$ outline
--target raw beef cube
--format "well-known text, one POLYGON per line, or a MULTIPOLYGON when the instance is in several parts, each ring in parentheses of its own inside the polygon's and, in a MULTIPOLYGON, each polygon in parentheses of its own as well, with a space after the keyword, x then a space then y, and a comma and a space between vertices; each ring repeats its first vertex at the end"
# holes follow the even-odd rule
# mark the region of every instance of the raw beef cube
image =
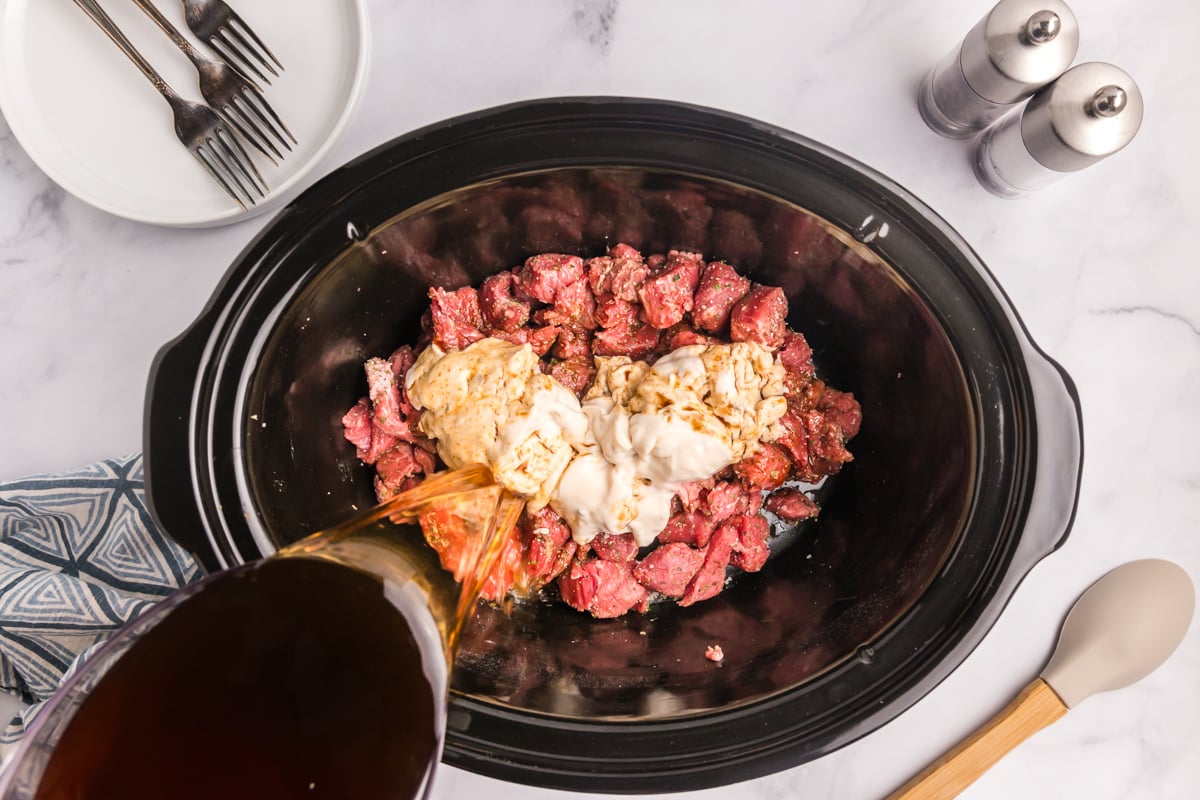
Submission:
POLYGON ((851 393, 843 392, 824 386, 817 407, 833 425, 840 429, 844 440, 848 440, 857 434, 861 425, 862 414, 860 405, 851 393))
POLYGON ((749 485, 757 488, 771 490, 779 487, 787 478, 792 465, 787 451, 778 445, 771 442, 765 442, 760 444, 757 450, 751 455, 734 465, 734 472, 749 485))
POLYGON ((483 319, 489 328, 509 332, 519 329, 528 321, 530 314, 530 304, 528 298, 519 298, 514 295, 515 283, 512 273, 506 271, 491 276, 483 281, 479 291, 479 300, 483 319))
POLYGON ((666 352, 670 352, 684 346, 695 345, 710 345, 722 343, 720 339, 697 332, 684 323, 680 323, 665 333, 666 347, 666 352))
POLYGON ((450 350, 459 350, 485 337, 482 331, 483 322, 476 290, 470 287, 465 287, 452 292, 447 292, 437 287, 428 290, 431 301, 432 322, 435 338, 443 348, 450 350))
POLYGON ((716 522, 706 514, 698 511, 691 511, 673 515, 656 539, 661 543, 683 543, 703 548, 708 542, 716 526, 716 522))
POLYGON ((680 322, 686 313, 691 310, 702 263, 698 255, 672 251, 662 270, 644 282, 638 292, 647 321, 656 328, 665 329, 680 322))
POLYGON ((594 318, 600 327, 607 329, 623 325, 629 326, 638 321, 639 306, 632 302, 617 297, 609 293, 598 298, 594 314, 594 318))
POLYGON ((769 523, 762 516, 755 515, 740 515, 732 518, 722 527, 728 527, 736 531, 737 543, 733 545, 731 563, 747 572, 756 572, 762 569, 770 554, 767 542, 770 531, 769 523))
POLYGON ((596 332, 593 345, 595 355, 606 356, 625 355, 635 359, 640 359, 651 353, 658 347, 660 334, 659 330, 638 320, 628 325, 620 325, 596 332))
POLYGON ((591 541, 592 550, 598 558, 608 561, 624 562, 633 561, 636 557, 638 550, 638 546, 631 533, 619 534, 599 533, 591 541))
POLYGON ((677 597, 681 596, 704 562, 705 553, 682 542, 663 543, 653 551, 634 568, 634 577, 644 586, 651 590, 670 597, 677 597))
POLYGON ((795 489, 780 489, 768 497, 765 503, 765 508, 784 520, 791 522, 798 521, 814 517, 818 514, 818 508, 812 500, 800 491, 795 489))
POLYGON ((529 258, 515 273, 518 285, 529 295, 540 302, 549 304, 554 302, 555 297, 560 289, 574 283, 583 277, 583 260, 577 256, 554 254, 541 254, 529 258))
POLYGON ((496 331, 491 332, 493 337, 515 344, 530 344, 534 353, 541 357, 547 354, 556 341, 560 333, 560 329, 555 326, 546 326, 544 327, 524 327, 512 332, 496 331))
POLYGON ((356 446, 357 457, 365 463, 374 464, 379 456, 394 446, 399 441, 396 437, 382 431, 373 421, 370 403, 367 398, 363 398, 342 417, 345 438, 356 446))
POLYGON ((716 333, 724 331, 729 326, 730 314, 735 304, 750 291, 750 281, 741 275, 732 267, 722 262, 711 262, 705 267, 695 294, 692 310, 692 322, 698 328, 716 333))
POLYGON ((404 395, 404 387, 405 377, 415 362, 415 353, 411 345, 403 345, 393 352, 389 358, 393 374, 400 389, 402 404, 405 400, 404 395))
POLYGON ((795 465, 800 466, 807 465, 809 461, 807 426, 802 416, 798 414, 793 404, 789 404, 787 412, 780 418, 779 422, 785 432, 773 441, 786 449, 787 449, 795 465))
POLYGON ((676 492, 685 511, 707 510, 703 505, 708 491, 714 487, 716 482, 715 478, 711 477, 678 485, 676 492))
POLYGON ((588 611, 598 618, 611 618, 620 616, 637 606, 646 603, 649 598, 649 591, 633 578, 633 562, 620 563, 595 559, 572 564, 569 571, 557 580, 561 595, 568 604, 580 611, 588 611))
POLYGON ((554 357, 566 360, 566 359, 579 358, 590 359, 592 354, 592 336, 590 332, 581 328, 573 327, 562 327, 551 352, 554 357))
POLYGON ((405 440, 412 439, 412 431, 400 408, 400 391, 390 362, 380 358, 371 358, 364 364, 372 410, 372 424, 384 433, 405 440))
POLYGON ((718 483, 707 493, 706 502, 708 514, 714 523, 720 523, 737 513, 740 507, 744 507, 744 499, 747 489, 737 481, 723 481, 718 483))
POLYGON ((727 525, 717 529, 705 550, 704 560, 700 569, 689 584, 679 601, 680 606, 689 606, 700 601, 708 599, 718 594, 724 587, 726 568, 730 562, 734 546, 738 541, 738 534, 736 530, 727 525))
POLYGON ((783 344, 786 331, 787 300, 781 288, 760 286, 753 289, 733 306, 730 316, 730 335, 733 341, 747 341, 756 343, 771 351, 777 349, 783 344))
POLYGON ((535 318, 539 323, 592 330, 598 327, 595 318, 596 300, 585 281, 581 280, 563 287, 558 290, 552 307, 535 313, 535 318))
POLYGON ((554 578, 566 565, 566 560, 559 564, 560 555, 570 538, 569 528, 558 514, 547 506, 539 511, 522 516, 521 527, 527 543, 526 574, 531 583, 542 584, 554 578))
POLYGON ((802 388, 813 378, 814 368, 812 361, 812 351, 804 336, 799 333, 789 331, 785 333, 783 345, 777 354, 778 358, 791 382, 802 388))
POLYGON ((597 297, 608 294, 628 302, 633 302, 638 299, 637 291, 650 272, 639 252, 624 244, 618 244, 605 256, 590 260, 588 266, 588 284, 597 297))
POLYGON ((359 400, 343 417, 341 421, 344 428, 343 434, 346 439, 358 449, 360 459, 370 449, 372 437, 371 412, 369 400, 364 397, 359 400))
POLYGON ((378 476, 382 483, 390 489, 398 490, 404 480, 423 471, 415 456, 413 447, 405 442, 398 442, 394 447, 379 456, 375 463, 378 476))
POLYGON ((553 378, 575 393, 579 398, 590 388, 597 372, 592 357, 578 357, 566 359, 552 363, 545 371, 553 378))

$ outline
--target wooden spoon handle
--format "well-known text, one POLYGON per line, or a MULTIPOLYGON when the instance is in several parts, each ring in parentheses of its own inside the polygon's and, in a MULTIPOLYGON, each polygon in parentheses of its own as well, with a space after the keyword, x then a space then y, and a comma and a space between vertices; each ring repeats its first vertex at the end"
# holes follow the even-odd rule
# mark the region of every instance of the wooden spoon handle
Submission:
POLYGON ((948 800, 955 797, 1021 742, 1058 719, 1069 709, 1043 679, 1037 677, 1006 707, 970 736, 888 797, 887 800, 948 800))

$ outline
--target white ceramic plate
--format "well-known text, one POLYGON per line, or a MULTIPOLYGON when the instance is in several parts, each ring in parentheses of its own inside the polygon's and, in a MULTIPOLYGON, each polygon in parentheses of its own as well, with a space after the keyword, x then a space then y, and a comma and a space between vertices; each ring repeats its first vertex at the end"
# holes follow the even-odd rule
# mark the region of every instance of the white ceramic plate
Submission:
MULTIPOLYGON (((303 188, 303 181, 344 130, 364 89, 369 46, 364 0, 234 0, 230 3, 286 67, 263 94, 300 142, 276 167, 256 152, 252 155, 271 191, 266 200, 245 212, 230 199, 175 137, 170 108, 151 84, 72 0, 0 0, 0 106, 13 132, 33 160, 59 185, 84 201, 113 214, 152 224, 193 227, 225 224, 278 207, 303 188)), ((125 34, 174 89, 187 99, 201 101, 194 67, 151 20, 129 0, 106 0, 102 5, 125 34)), ((155 0, 160 10, 195 43, 185 24, 180 0, 155 0)))

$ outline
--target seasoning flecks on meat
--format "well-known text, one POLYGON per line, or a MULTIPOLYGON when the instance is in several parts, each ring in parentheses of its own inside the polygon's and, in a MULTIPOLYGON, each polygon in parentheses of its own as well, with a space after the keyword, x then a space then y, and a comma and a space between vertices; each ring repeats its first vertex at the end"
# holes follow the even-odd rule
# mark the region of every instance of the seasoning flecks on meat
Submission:
POLYGON ((423 471, 414 454, 414 448, 406 442, 398 442, 395 446, 379 456, 375 464, 378 476, 384 485, 392 489, 397 489, 405 479, 423 471))
POLYGON ((704 562, 705 553, 682 542, 667 542, 659 546, 634 567, 634 576, 644 587, 668 597, 681 597, 704 562))
POLYGON ((682 543, 702 548, 706 546, 716 527, 716 522, 706 513, 699 511, 684 511, 671 517, 658 538, 659 543, 682 543))
POLYGON ((762 442, 753 454, 734 465, 734 472, 750 486, 770 490, 776 489, 786 481, 793 464, 786 450, 773 442, 762 442))
POLYGON ((686 313, 692 310, 694 296, 702 265, 700 258, 694 254, 671 251, 661 270, 645 281, 638 291, 645 317, 649 324, 660 329, 666 329, 682 321, 686 313))
POLYGON ((483 323, 478 294, 472 287, 464 287, 453 292, 447 292, 437 287, 428 290, 431 301, 432 322, 436 341, 444 348, 450 350, 459 350, 486 337, 482 331, 483 323))
POLYGON ((562 287, 557 291, 553 305, 548 308, 534 312, 534 319, 540 324, 579 328, 591 331, 597 327, 595 318, 596 300, 586 282, 581 280, 562 287))
POLYGON ((689 584, 679 601, 679 606, 689 606, 697 602, 711 598, 723 590, 726 577, 726 568, 730 562, 734 547, 738 542, 738 534, 736 529, 726 525, 717 529, 705 550, 702 566, 689 584))
POLYGON ((567 560, 561 559, 560 554, 570 541, 572 556, 574 552, 574 542, 570 540, 570 530, 561 517, 547 506, 536 512, 526 512, 521 519, 522 530, 525 535, 527 555, 526 562, 526 581, 532 584, 542 584, 554 579, 567 566, 567 560))
POLYGON ((545 369, 546 373, 575 393, 577 397, 582 397, 591 385, 597 372, 593 359, 589 356, 580 356, 553 362, 545 369))
POLYGON ((599 558, 606 561, 631 562, 637 557, 638 547, 632 533, 618 534, 600 533, 591 540, 591 547, 594 554, 599 558))
POLYGON ((733 481, 721 481, 714 485, 705 498, 706 507, 710 518, 716 523, 722 522, 732 516, 745 506, 744 499, 747 489, 737 482, 733 481))
POLYGON ((796 489, 788 489, 784 488, 775 492, 766 499, 765 508, 785 521, 794 522, 815 517, 818 513, 818 509, 815 503, 802 492, 796 489))
POLYGON ((751 282, 726 263, 717 261, 708 263, 701 276, 694 298, 692 310, 692 322, 697 328, 715 333, 725 332, 729 325, 731 312, 735 304, 750 291, 751 282))
POLYGON ((400 391, 392 365, 389 361, 379 358, 373 358, 364 363, 364 368, 367 378, 370 402, 373 411, 372 424, 384 433, 408 441, 412 436, 412 431, 401 410, 400 403, 400 391))
POLYGON ((365 460, 364 455, 370 450, 372 438, 371 409, 369 399, 365 397, 359 400, 342 418, 343 432, 344 438, 356 447, 359 458, 365 460))
POLYGON ((618 562, 595 559, 590 559, 573 563, 568 572, 558 579, 560 594, 567 603, 578 610, 588 612, 598 618, 612 618, 620 616, 649 601, 650 591, 633 577, 633 562, 618 562))
POLYGON ((590 331, 576 327, 562 327, 550 353, 556 358, 562 359, 583 358, 591 358, 592 352, 592 335, 590 331))
POLYGON ((555 343, 562 330, 556 326, 546 326, 544 327, 524 327, 512 332, 506 332, 496 331, 490 334, 494 337, 513 344, 529 344, 535 354, 542 358, 547 355, 555 343))
POLYGON ((746 572, 756 572, 762 569, 769 557, 768 541, 770 530, 769 522, 760 515, 756 513, 732 517, 723 525, 737 532, 737 543, 733 545, 732 564, 746 572))
POLYGON ((587 275, 589 285, 597 299, 607 295, 629 302, 636 302, 638 298, 638 290, 650 273, 650 269, 645 263, 640 253, 628 245, 618 244, 610 250, 608 255, 588 260, 587 275))
POLYGON ((624 355, 636 360, 643 358, 653 352, 658 346, 661 331, 639 320, 635 320, 628 324, 623 324, 598 331, 593 340, 595 355, 608 356, 624 355))
POLYGON ((542 254, 530 257, 521 268, 516 271, 515 276, 518 285, 531 297, 543 303, 552 304, 557 294, 562 288, 575 283, 583 277, 583 260, 577 256, 557 254, 542 254))
POLYGON ((605 329, 617 327, 623 325, 628 326, 637 322, 639 314, 639 306, 630 301, 619 298, 610 293, 597 298, 594 318, 600 327, 605 329))
POLYGON ((697 345, 713 345, 723 343, 719 338, 707 335, 694 330, 685 323, 680 323, 665 332, 665 352, 670 352, 684 346, 697 345))
POLYGON ((776 350, 783 345, 786 330, 787 300, 781 288, 775 287, 759 286, 753 289, 734 305, 730 314, 730 335, 733 341, 747 341, 756 343, 769 350, 776 350))
POLYGON ((484 323, 492 330, 508 332, 516 331, 528 322, 532 310, 528 298, 518 298, 515 293, 516 287, 515 280, 511 272, 506 271, 491 276, 483 281, 479 291, 479 302, 484 323))

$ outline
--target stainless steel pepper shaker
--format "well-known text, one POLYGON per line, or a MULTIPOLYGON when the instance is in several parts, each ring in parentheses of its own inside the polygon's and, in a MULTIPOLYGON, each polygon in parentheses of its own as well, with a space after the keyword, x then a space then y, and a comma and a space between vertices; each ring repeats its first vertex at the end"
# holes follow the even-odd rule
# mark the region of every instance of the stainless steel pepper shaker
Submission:
POLYGON ((951 138, 966 138, 985 128, 1017 104, 1063 73, 1077 54, 1079 36, 1078 24, 1070 8, 1061 0, 1001 0, 926 77, 920 89, 917 105, 926 124, 937 133, 951 138))
POLYGON ((976 177, 985 188, 999 196, 1014 197, 1039 189, 1071 173, 1085 168, 1122 149, 1137 133, 1143 117, 1143 100, 1137 85, 1126 72, 1108 63, 1088 62, 1071 68, 1053 83, 1039 91, 1022 110, 1013 112, 977 138, 972 159, 976 177))

